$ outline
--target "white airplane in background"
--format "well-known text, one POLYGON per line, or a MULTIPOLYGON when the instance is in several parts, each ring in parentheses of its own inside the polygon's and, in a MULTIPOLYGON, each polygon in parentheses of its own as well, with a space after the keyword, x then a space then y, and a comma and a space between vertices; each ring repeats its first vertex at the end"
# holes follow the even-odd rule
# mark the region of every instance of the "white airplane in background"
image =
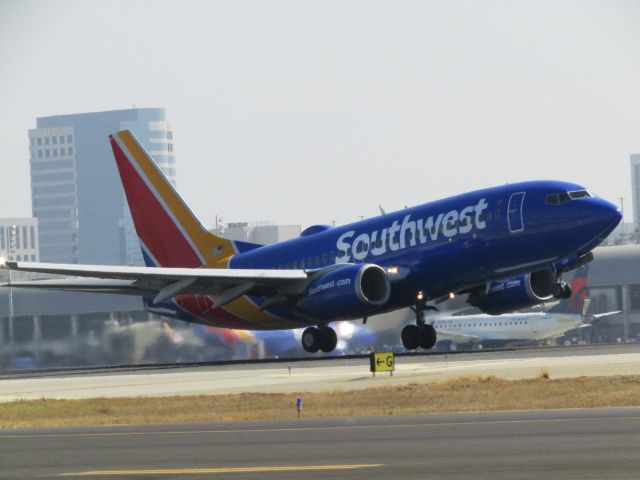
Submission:
POLYGON ((571 288, 574 293, 569 299, 564 299, 547 311, 497 315, 479 314, 475 315, 434 316, 430 322, 437 332, 439 338, 450 340, 453 344, 498 345, 525 342, 540 341, 561 336, 568 331, 576 328, 589 327, 594 320, 620 313, 616 311, 593 315, 586 314, 590 300, 586 296, 588 265, 577 269, 571 283, 571 288))

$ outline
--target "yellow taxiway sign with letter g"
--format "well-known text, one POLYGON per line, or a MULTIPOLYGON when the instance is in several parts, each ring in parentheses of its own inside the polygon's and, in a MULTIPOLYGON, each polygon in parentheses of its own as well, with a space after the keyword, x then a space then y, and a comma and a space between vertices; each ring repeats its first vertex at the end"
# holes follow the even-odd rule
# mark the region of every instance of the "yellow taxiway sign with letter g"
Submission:
POLYGON ((372 373, 381 372, 393 372, 395 368, 394 356, 393 352, 373 352, 370 357, 370 370, 372 373))

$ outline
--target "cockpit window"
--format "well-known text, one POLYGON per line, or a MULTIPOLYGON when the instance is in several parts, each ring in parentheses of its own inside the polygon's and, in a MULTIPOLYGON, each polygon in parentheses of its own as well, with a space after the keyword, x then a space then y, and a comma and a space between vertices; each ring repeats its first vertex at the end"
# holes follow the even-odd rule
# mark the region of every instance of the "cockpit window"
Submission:
POLYGON ((592 197, 592 194, 586 190, 578 190, 580 191, 562 192, 560 193, 547 195, 545 200, 547 204, 552 205, 560 205, 565 203, 571 200, 582 198, 592 197))
POLYGON ((571 199, 568 193, 566 192, 561 192, 563 193, 552 194, 547 196, 546 199, 546 203, 552 205, 559 205, 565 203, 571 199))
POLYGON ((575 199, 588 197, 592 197, 592 196, 589 191, 584 190, 581 190, 577 191, 573 191, 569 192, 571 199, 575 199))

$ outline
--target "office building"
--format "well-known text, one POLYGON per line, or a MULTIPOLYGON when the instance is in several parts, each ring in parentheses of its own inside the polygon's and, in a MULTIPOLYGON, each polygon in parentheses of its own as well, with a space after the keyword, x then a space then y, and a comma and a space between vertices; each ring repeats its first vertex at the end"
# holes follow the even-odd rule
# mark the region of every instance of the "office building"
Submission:
POLYGON ((271 244, 297 237, 301 232, 301 227, 298 225, 278 225, 268 222, 246 223, 248 222, 236 222, 227 224, 222 235, 226 239, 241 241, 263 245, 271 244))
POLYGON ((634 228, 640 228, 640 154, 633 154, 630 156, 631 170, 632 193, 634 228))
POLYGON ((38 230, 38 220, 34 218, 2 218, 0 221, 0 257, 20 261, 26 261, 35 262, 39 261, 38 230))
POLYGON ((133 131, 171 181, 175 184, 175 159, 173 149, 173 132, 164 110, 159 108, 145 108, 41 117, 37 119, 36 128, 29 131, 32 198, 33 216, 38 219, 40 255, 41 261, 52 262, 100 264, 143 264, 141 255, 108 138, 109 134, 124 129, 133 131))

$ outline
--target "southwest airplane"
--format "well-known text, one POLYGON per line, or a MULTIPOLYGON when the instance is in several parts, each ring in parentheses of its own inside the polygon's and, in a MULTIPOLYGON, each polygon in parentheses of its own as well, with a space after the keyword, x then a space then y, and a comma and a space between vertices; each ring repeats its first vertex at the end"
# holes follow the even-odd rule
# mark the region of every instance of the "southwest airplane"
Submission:
POLYGON ((13 287, 31 287, 141 295, 149 311, 187 321, 233 329, 262 330, 306 328, 300 341, 307 352, 331 352, 336 346, 337 336, 330 322, 347 319, 364 319, 380 313, 412 306, 417 314, 415 324, 405 326, 400 335, 406 349, 431 348, 436 344, 436 330, 423 319, 427 301, 446 297, 451 293, 469 293, 470 302, 487 313, 500 314, 571 294, 561 275, 591 260, 591 250, 601 243, 622 218, 615 205, 595 196, 581 185, 557 181, 531 181, 484 189, 413 207, 339 227, 319 225, 309 227, 297 238, 266 246, 223 239, 209 232, 199 222, 133 134, 126 129, 109 137, 147 267, 140 267, 4 262, 4 268, 88 278, 13 283, 13 287))
POLYGON ((620 311, 615 311, 591 315, 587 315, 586 311, 590 302, 586 295, 588 264, 576 270, 573 278, 570 283, 570 287, 573 293, 571 297, 563 299, 554 306, 546 311, 529 312, 521 312, 494 316, 483 314, 440 316, 435 316, 430 323, 435 327, 439 338, 445 337, 455 343, 498 346, 544 340, 557 337, 572 329, 591 326, 591 322, 595 320, 620 313, 620 311))

